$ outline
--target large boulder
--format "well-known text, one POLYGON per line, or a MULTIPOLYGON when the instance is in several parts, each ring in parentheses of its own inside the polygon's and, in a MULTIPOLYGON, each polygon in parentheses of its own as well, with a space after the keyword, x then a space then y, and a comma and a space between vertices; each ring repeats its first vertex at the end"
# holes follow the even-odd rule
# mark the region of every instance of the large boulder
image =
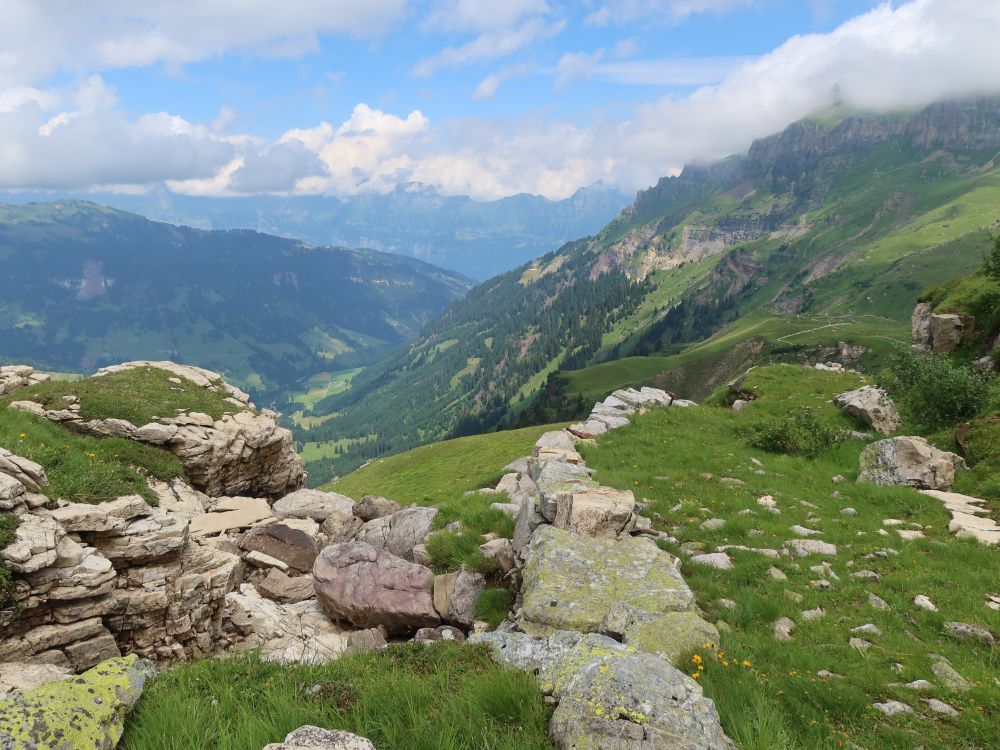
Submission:
POLYGON ((834 398, 835 405, 842 409, 849 415, 885 435, 890 434, 899 428, 902 423, 894 403, 884 390, 874 386, 865 386, 861 388, 843 393, 834 398))
POLYGON ((470 642, 488 644, 496 659, 506 667, 534 672, 543 692, 553 697, 558 703, 550 724, 550 736, 559 750, 658 750, 663 747, 684 750, 733 750, 734 746, 722 730, 717 710, 695 681, 658 656, 640 653, 605 636, 561 631, 537 640, 523 634, 496 632, 472 636, 470 642))
POLYGON ((369 521, 362 526, 355 536, 357 541, 384 548, 394 555, 413 561, 413 548, 422 543, 432 530, 437 508, 423 507, 412 507, 369 521))
POLYGON ((283 497, 273 504, 273 510, 275 515, 280 518, 310 518, 318 522, 322 522, 332 515, 350 517, 354 516, 354 503, 352 499, 340 494, 331 492, 324 492, 313 489, 301 489, 283 497))
POLYGON ((958 348, 966 330, 974 325, 974 320, 955 314, 933 314, 931 303, 924 302, 917 305, 914 310, 911 321, 913 346, 916 350, 941 354, 949 353, 958 348))
POLYGON ((348 622, 362 629, 383 625, 394 634, 438 625, 441 619, 434 607, 433 594, 434 574, 430 569, 405 560, 380 547, 361 542, 346 542, 327 546, 316 559, 312 570, 318 601, 329 616, 337 620, 348 622))
POLYGON ((681 576, 675 559, 648 539, 631 537, 617 542, 598 539, 543 525, 537 529, 528 548, 523 573, 522 627, 528 632, 558 629, 592 632, 621 633, 627 623, 670 612, 691 610, 694 605, 694 595, 681 576))
POLYGON ((37 750, 41 748, 87 748, 95 750, 109 750, 115 747, 123 734, 125 716, 140 698, 146 681, 156 674, 151 663, 133 656, 108 660, 75 678, 51 682, 18 694, 0 703, 0 725, 3 729, 0 745, 6 750, 37 750))
POLYGON ((965 461, 956 454, 939 450, 922 437, 905 436, 885 439, 868 445, 861 454, 859 481, 879 485, 907 485, 920 489, 949 490, 953 484, 956 471, 967 468, 965 461))
POLYGON ((603 539, 614 539, 627 536, 635 527, 637 517, 635 511, 636 503, 632 492, 602 486, 585 489, 581 491, 560 493, 556 498, 557 511, 553 522, 556 527, 603 539))
POLYGON ((354 515, 365 522, 391 515, 401 510, 401 505, 397 502, 382 496, 366 495, 353 508, 354 515))

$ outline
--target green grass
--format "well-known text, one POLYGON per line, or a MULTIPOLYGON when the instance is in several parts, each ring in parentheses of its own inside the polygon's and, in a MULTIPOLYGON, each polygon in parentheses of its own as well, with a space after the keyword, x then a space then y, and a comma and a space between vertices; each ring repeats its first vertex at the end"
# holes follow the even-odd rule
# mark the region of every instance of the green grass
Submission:
POLYGON ((33 400, 50 409, 63 409, 66 405, 65 396, 76 396, 79 400, 81 417, 86 420, 112 418, 122 419, 140 427, 159 417, 174 417, 180 410, 204 413, 216 420, 237 409, 234 405, 225 401, 225 392, 202 388, 183 378, 180 386, 168 379, 176 376, 167 371, 149 367, 145 367, 74 381, 54 381, 25 388, 6 398, 5 403, 17 400, 33 400))
POLYGON ((563 424, 499 432, 460 438, 419 447, 410 451, 374 461, 368 465, 322 488, 335 491, 356 499, 372 494, 389 497, 404 505, 415 503, 439 508, 434 525, 439 529, 454 521, 460 521, 463 527, 461 533, 439 530, 428 539, 427 545, 432 567, 438 572, 453 570, 464 565, 487 574, 494 572, 494 565, 479 554, 478 547, 485 542, 483 534, 492 533, 508 538, 513 536, 514 520, 505 513, 489 508, 492 503, 506 501, 504 496, 480 494, 465 495, 466 491, 495 486, 502 476, 502 467, 515 459, 528 455, 539 436, 548 430, 560 429, 563 424))
MULTIPOLYGON (((19 521, 18 517, 10 513, 0 513, 0 549, 4 548, 13 541, 19 521)), ((11 571, 0 561, 0 612, 11 603, 11 595, 13 591, 13 585, 11 571)))
POLYGON ((489 623, 492 628, 496 628, 507 616, 514 604, 515 594, 510 589, 502 588, 489 588, 482 592, 477 598, 474 605, 475 618, 489 623))
POLYGON ((321 666, 265 664, 253 656, 186 663, 161 674, 147 687, 133 715, 128 720, 120 747, 124 750, 259 750, 267 743, 280 742, 289 731, 307 724, 350 731, 370 739, 379 750, 552 750, 546 730, 549 712, 531 675, 498 667, 483 647, 439 645, 394 645, 383 651, 350 655, 321 666))
POLYGON ((736 568, 723 572, 690 563, 678 546, 664 545, 683 560, 683 571, 709 621, 725 621, 720 651, 700 654, 705 668, 699 680, 717 704, 726 730, 742 750, 807 750, 841 746, 882 750, 921 747, 954 750, 994 746, 1000 687, 994 680, 1000 665, 1000 650, 954 640, 943 631, 944 621, 978 622, 1000 634, 1000 614, 985 607, 985 595, 997 593, 998 551, 948 534, 949 515, 938 501, 909 489, 855 484, 862 442, 844 441, 809 459, 751 449, 745 442, 743 426, 761 420, 778 419, 807 407, 830 427, 857 427, 827 402, 834 394, 856 386, 858 377, 786 365, 755 370, 744 383, 760 396, 742 412, 710 407, 653 411, 582 450, 601 483, 633 490, 659 527, 683 542, 699 542, 709 551, 722 544, 777 548, 794 536, 789 529, 794 523, 821 530, 821 538, 838 546, 838 554, 829 560, 838 578, 826 592, 811 585, 825 575, 809 570, 827 558, 776 561, 751 553, 731 552, 736 568), (945 691, 930 670, 932 652, 945 656, 974 687, 963 693, 945 691), (879 535, 883 519, 898 518, 925 528, 926 539, 903 542, 892 528, 879 535), (864 654, 848 646, 851 628, 873 622, 884 634, 867 637, 875 646, 864 654), (898 699, 916 708, 916 715, 887 718, 873 710, 872 702, 898 699), (919 697, 937 697, 961 711, 959 718, 943 719, 929 712, 919 697), (772 635, 772 622, 781 615, 797 622, 793 641, 779 644, 772 635), (893 684, 928 678, 935 688, 922 696, 893 684), (767 493, 777 499, 782 515, 767 514, 754 500, 767 493), (928 594, 941 611, 931 614, 911 604, 915 594, 928 594), (882 580, 871 584, 848 576, 850 571, 874 570, 882 580), (709 517, 725 518, 726 526, 718 531, 701 530, 700 524, 709 517), (866 603, 869 591, 889 602, 890 611, 879 611, 866 603), (819 606, 827 612, 821 620, 807 621, 799 613, 819 606), (788 576, 787 582, 773 580, 765 571, 774 564, 788 576), (865 559, 885 548, 894 548, 899 554, 865 559), (843 516, 839 510, 850 505, 858 511, 857 517, 843 516), (816 674, 825 669, 844 677, 823 679, 816 674), (735 601, 735 610, 721 605, 722 597, 735 601), (721 477, 734 477, 746 484, 723 483, 721 477), (830 482, 836 474, 848 478, 841 485, 830 482))
POLYGON ((50 483, 41 492, 52 499, 59 498, 74 502, 97 503, 115 499, 123 495, 140 495, 155 506, 156 502, 144 476, 152 476, 165 481, 184 476, 183 467, 178 459, 169 451, 122 438, 98 438, 76 434, 55 423, 27 413, 0 407, 0 446, 44 466, 50 483))

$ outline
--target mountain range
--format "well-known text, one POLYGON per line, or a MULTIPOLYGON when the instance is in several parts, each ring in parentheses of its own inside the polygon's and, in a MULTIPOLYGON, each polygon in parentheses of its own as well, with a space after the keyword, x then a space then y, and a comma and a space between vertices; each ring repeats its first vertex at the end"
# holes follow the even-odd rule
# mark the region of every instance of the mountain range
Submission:
POLYGON ((393 346, 411 339, 448 304, 464 295, 473 283, 462 276, 412 258, 375 251, 313 246, 248 230, 208 231, 170 225, 87 202, 64 201, 20 206, 0 205, 0 255, 4 271, 0 278, 0 358, 57 370, 86 373, 106 364, 135 359, 169 359, 219 370, 269 403, 273 396, 317 372, 369 363, 393 346))
POLYGON ((373 456, 447 436, 487 430, 525 420, 567 417, 588 407, 589 396, 634 382, 652 382, 697 397, 755 362, 803 355, 855 341, 874 361, 893 341, 907 338, 909 317, 920 290, 975 269, 981 262, 987 234, 1000 215, 1000 99, 939 103, 918 112, 875 114, 830 110, 753 144, 747 153, 709 165, 691 167, 639 194, 635 203, 599 232, 480 285, 434 320, 410 346, 360 375, 350 390, 315 403, 313 416, 338 415, 298 434, 300 441, 361 439, 316 469, 318 477, 342 472, 373 456))
POLYGON ((161 221, 204 229, 252 229, 266 234, 294 238, 318 246, 361 247, 414 257, 478 280, 490 278, 560 247, 566 241, 590 234, 602 227, 631 202, 633 196, 600 184, 581 189, 565 200, 552 201, 537 195, 520 194, 494 201, 475 201, 465 196, 444 196, 425 185, 407 184, 387 194, 365 193, 350 197, 262 195, 218 198, 177 194, 162 188, 139 194, 54 195, 34 193, 6 193, 0 199, 16 205, 31 201, 74 200, 85 199, 161 221))

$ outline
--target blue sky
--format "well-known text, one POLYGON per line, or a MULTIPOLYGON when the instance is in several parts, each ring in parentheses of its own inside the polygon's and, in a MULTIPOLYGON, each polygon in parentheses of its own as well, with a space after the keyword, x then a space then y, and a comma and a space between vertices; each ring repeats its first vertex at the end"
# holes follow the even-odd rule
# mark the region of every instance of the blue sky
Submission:
POLYGON ((171 2, 0 0, 0 188, 143 191, 164 183, 177 192, 212 195, 260 192, 348 194, 418 182, 484 199, 528 191, 558 199, 598 179, 633 191, 689 163, 721 157, 832 103, 835 90, 848 105, 872 110, 919 106, 939 97, 995 92, 999 66, 1000 4, 966 0, 914 0, 893 3, 865 0, 387 0, 176 0, 171 2))

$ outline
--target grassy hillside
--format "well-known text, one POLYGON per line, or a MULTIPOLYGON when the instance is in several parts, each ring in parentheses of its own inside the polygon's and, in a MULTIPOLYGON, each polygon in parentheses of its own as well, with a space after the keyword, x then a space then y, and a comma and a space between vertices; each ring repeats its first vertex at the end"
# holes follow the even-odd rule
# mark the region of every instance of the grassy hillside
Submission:
POLYGON ((654 411, 582 450, 600 482, 634 491, 649 506, 647 513, 678 542, 666 547, 684 560, 683 572, 709 619, 725 622, 720 650, 700 651, 691 667, 719 708, 725 728, 741 750, 810 750, 821 747, 968 749, 989 747, 994 740, 1000 689, 993 678, 1000 663, 1000 650, 951 638, 942 627, 945 620, 978 623, 1000 633, 1000 614, 986 607, 986 595, 996 595, 997 550, 948 534, 949 515, 940 502, 909 489, 855 484, 862 442, 851 440, 824 447, 815 459, 769 452, 748 445, 756 425, 784 425, 804 408, 813 411, 821 424, 838 430, 858 427, 828 403, 832 395, 857 385, 858 377, 788 366, 777 366, 752 372, 744 385, 760 395, 742 412, 712 407, 654 411), (730 551, 736 567, 726 572, 693 564, 684 551, 728 544, 777 549, 796 535, 789 528, 796 524, 821 531, 820 538, 837 546, 835 556, 772 560, 754 552, 730 551), (937 654, 944 657, 971 686, 962 692, 946 689, 931 669, 937 654), (915 714, 887 718, 873 709, 871 704, 892 699, 912 705, 915 714), (790 643, 776 641, 771 626, 782 615, 797 623, 790 643), (933 713, 921 698, 941 699, 960 712, 948 718, 933 713), (940 611, 930 613, 912 604, 916 594, 928 595, 940 611), (781 514, 766 513, 755 498, 772 495, 781 514), (898 528, 923 530, 924 538, 905 542, 898 528), (711 517, 725 520, 724 527, 710 532, 700 525, 711 517), (875 624, 878 634, 854 635, 850 629, 875 624), (873 645, 862 651, 849 644, 850 637, 864 638, 873 645), (922 692, 904 685, 920 678, 932 684, 922 692), (852 572, 873 570, 878 580, 854 579, 852 572), (869 594, 881 597, 888 609, 871 606, 869 594), (819 616, 808 620, 802 613, 819 608, 819 616), (782 571, 781 580, 767 572, 772 566, 782 571), (850 506, 857 515, 841 513, 850 506))
POLYGON ((904 336, 917 297, 924 288, 973 272, 982 260, 986 230, 1000 218, 1000 169, 993 160, 1000 147, 1000 100, 978 100, 937 106, 905 115, 814 118, 754 144, 748 153, 707 167, 691 168, 640 194, 635 204, 601 232, 475 289, 462 303, 453 306, 405 352, 365 372, 349 392, 318 402, 307 416, 336 415, 298 438, 319 441, 378 433, 377 441, 341 453, 329 468, 341 472, 383 452, 395 452, 423 442, 514 423, 569 417, 545 406, 533 409, 529 403, 537 392, 558 399, 596 395, 614 386, 649 381, 698 395, 744 367, 844 341, 872 347, 876 362, 890 340, 904 336), (548 388, 545 381, 555 372, 562 380, 548 388))
POLYGON ((0 205, 0 258, 5 266, 0 282, 0 357, 57 370, 88 372, 100 366, 132 359, 172 359, 224 372, 234 382, 266 396, 260 403, 276 403, 282 393, 315 373, 358 366, 413 338, 438 312, 465 293, 472 283, 460 275, 409 258, 371 251, 309 246, 300 242, 242 230, 206 231, 152 222, 142 217, 77 200, 15 206, 0 205))

